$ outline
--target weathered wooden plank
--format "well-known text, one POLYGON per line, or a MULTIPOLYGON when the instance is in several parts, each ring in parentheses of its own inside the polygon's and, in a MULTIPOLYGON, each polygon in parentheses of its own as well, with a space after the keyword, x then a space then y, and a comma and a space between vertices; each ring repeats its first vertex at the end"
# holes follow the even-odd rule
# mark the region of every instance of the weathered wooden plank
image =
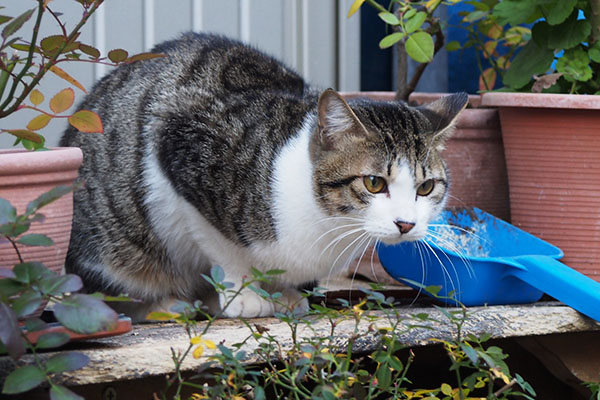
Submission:
MULTIPOLYGON (((65 374, 58 379, 68 385, 77 385, 101 383, 160 375, 172 372, 171 348, 182 351, 187 347, 188 339, 182 327, 172 323, 137 325, 131 334, 118 337, 102 339, 79 345, 81 351, 89 356, 92 361, 86 368, 65 374)), ((559 303, 541 303, 534 305, 479 307, 469 309, 470 316, 463 327, 463 333, 479 335, 485 332, 497 338, 521 337, 578 332, 600 332, 600 324, 559 303)), ((213 325, 204 338, 231 345, 245 340, 250 334, 250 330, 238 320, 218 320, 213 325)), ((451 325, 446 323, 428 323, 432 329, 413 329, 400 336, 408 346, 421 346, 431 344, 433 339, 450 339, 456 333, 451 325)), ((249 321, 252 325, 257 324, 269 328, 268 333, 276 338, 284 350, 291 348, 292 340, 289 327, 275 318, 262 318, 249 321)), ((364 317, 358 327, 358 332, 366 336, 354 344, 356 351, 370 351, 376 346, 377 334, 369 330, 371 323, 364 317)), ((300 326, 298 333, 300 339, 328 334, 331 325, 324 319, 300 326)), ((431 317, 441 321, 445 319, 442 312, 430 307, 400 307, 397 315, 401 321, 419 313, 427 313, 431 317)), ((344 345, 355 330, 355 321, 350 318, 339 322, 336 328, 335 342, 344 345)), ((190 357, 183 363, 183 370, 192 370, 207 361, 212 352, 208 350, 203 357, 197 360, 190 357)), ((0 359, 0 382, 13 369, 12 363, 6 356, 0 359)), ((374 324, 379 328, 390 326, 382 311, 373 313, 377 318, 374 324)), ((257 346, 256 341, 250 340, 242 347, 250 354, 257 346)), ((25 357, 24 362, 31 361, 29 357, 25 357)), ((257 361, 249 358, 248 362, 257 361)), ((204 322, 198 326, 203 327, 204 322)))

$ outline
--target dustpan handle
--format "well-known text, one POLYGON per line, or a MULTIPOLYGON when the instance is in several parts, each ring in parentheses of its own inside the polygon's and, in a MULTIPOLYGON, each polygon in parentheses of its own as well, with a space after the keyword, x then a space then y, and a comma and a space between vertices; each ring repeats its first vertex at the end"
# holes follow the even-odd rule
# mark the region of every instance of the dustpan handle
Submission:
POLYGON ((551 257, 545 256, 525 256, 514 259, 525 267, 524 269, 511 269, 511 274, 562 302, 580 312, 600 322, 600 283, 593 280, 551 257))

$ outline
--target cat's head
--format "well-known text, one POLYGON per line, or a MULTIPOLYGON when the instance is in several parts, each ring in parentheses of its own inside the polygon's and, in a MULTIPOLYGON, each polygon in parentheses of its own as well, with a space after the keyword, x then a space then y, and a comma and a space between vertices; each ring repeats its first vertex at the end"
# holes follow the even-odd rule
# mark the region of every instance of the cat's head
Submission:
POLYGON ((347 102, 335 91, 328 89, 320 97, 318 105, 318 124, 311 141, 310 151, 314 169, 313 182, 317 202, 331 216, 340 218, 340 223, 360 228, 369 235, 386 243, 417 240, 426 236, 428 223, 442 211, 448 195, 449 179, 445 164, 440 155, 446 141, 453 131, 453 125, 458 115, 466 106, 469 97, 464 93, 450 95, 426 106, 414 108, 400 102, 378 102, 367 100, 351 100, 347 102))

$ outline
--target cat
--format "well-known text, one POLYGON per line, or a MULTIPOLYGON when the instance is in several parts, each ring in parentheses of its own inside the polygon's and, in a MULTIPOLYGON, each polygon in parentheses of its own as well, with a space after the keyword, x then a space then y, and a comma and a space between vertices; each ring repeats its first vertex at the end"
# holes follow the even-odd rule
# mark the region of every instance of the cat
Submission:
POLYGON ((309 306, 298 290, 302 285, 342 273, 349 263, 375 242, 395 243, 418 240, 426 236, 428 222, 441 212, 448 194, 449 177, 440 151, 453 130, 453 123, 468 101, 465 93, 454 94, 417 109, 400 102, 379 102, 366 99, 346 100, 333 89, 318 91, 282 63, 247 45, 218 35, 189 33, 155 47, 152 52, 163 53, 165 57, 119 66, 97 83, 79 107, 98 112, 104 124, 105 134, 86 134, 67 127, 59 145, 80 147, 85 155, 79 178, 82 184, 75 192, 73 229, 66 264, 67 271, 81 275, 87 290, 113 294, 126 293, 143 301, 125 306, 126 312, 138 321, 154 308, 166 307, 174 300, 202 300, 215 313, 229 303, 222 314, 227 317, 271 316, 278 307, 245 287, 236 298, 214 292, 203 277, 216 264, 238 291, 253 267, 263 271, 275 268, 287 271, 262 289, 282 292, 281 302, 303 311, 309 306))

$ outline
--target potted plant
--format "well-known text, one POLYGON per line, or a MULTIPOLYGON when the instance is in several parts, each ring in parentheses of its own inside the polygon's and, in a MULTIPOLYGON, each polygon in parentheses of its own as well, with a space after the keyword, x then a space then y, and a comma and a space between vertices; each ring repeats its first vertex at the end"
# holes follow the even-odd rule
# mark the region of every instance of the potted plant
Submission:
POLYGON ((541 3, 534 0, 505 0, 479 3, 471 22, 493 25, 498 37, 479 47, 493 63, 500 58, 502 68, 495 68, 504 86, 500 91, 482 94, 482 104, 499 108, 509 182, 510 202, 512 223, 562 248, 565 253, 565 263, 600 282, 600 250, 597 245, 600 229, 598 214, 600 207, 600 173, 598 139, 597 135, 600 120, 600 84, 600 3, 596 1, 570 1, 554 0, 541 3), (508 58, 496 51, 498 42, 517 29, 526 29, 521 24, 532 24, 529 34, 513 37, 511 45, 519 50, 508 58))
POLYGON ((70 124, 80 131, 92 134, 103 132, 99 115, 87 110, 68 113, 75 100, 75 90, 69 87, 52 96, 44 107, 45 97, 37 88, 47 72, 51 72, 85 93, 84 86, 59 66, 67 62, 90 62, 114 65, 162 56, 146 53, 129 56, 125 50, 115 48, 104 58, 97 49, 78 40, 82 28, 104 0, 76 0, 71 6, 81 7, 81 17, 70 30, 47 0, 36 0, 37 6, 15 17, 0 15, 0 120, 22 109, 32 109, 39 113, 23 128, 0 125, 0 133, 16 136, 15 145, 21 144, 23 148, 0 150, 0 322, 0 353, 7 353, 16 361, 29 349, 33 354, 37 365, 25 365, 15 369, 2 385, 2 394, 20 393, 46 382, 50 383, 52 399, 80 399, 66 388, 52 384, 51 376, 55 373, 79 368, 87 363, 87 358, 78 355, 60 354, 47 360, 38 359, 36 350, 60 346, 69 340, 69 330, 78 334, 88 334, 112 329, 118 325, 116 313, 102 302, 101 297, 74 293, 81 288, 81 280, 75 275, 63 275, 63 268, 71 231, 73 183, 82 160, 82 151, 76 148, 45 148, 45 138, 38 132, 55 118, 66 118, 70 124), (38 316, 48 299, 54 302, 54 315, 65 328, 62 332, 43 333, 48 326, 38 316), (39 35, 42 20, 51 18, 58 29, 55 34, 43 37, 39 35), (34 19, 28 34, 24 33, 27 21, 34 19))
MULTIPOLYGON (((77 90, 85 93, 84 87, 73 77, 60 67, 67 62, 90 62, 114 65, 124 62, 130 62, 158 56, 145 53, 130 57, 125 50, 118 49, 110 51, 107 58, 103 58, 97 49, 78 40, 82 28, 104 0, 78 0, 82 9, 81 17, 70 30, 60 18, 61 13, 54 11, 48 1, 38 0, 37 6, 15 17, 0 16, 0 120, 22 109, 32 109, 39 113, 24 128, 0 126, 0 134, 9 134, 16 137, 15 145, 20 143, 25 149, 0 150, 0 196, 10 201, 20 213, 24 213, 28 202, 58 185, 70 185, 76 177, 78 168, 82 161, 82 152, 76 148, 56 148, 46 152, 44 137, 37 132, 48 125, 53 119, 64 118, 79 131, 100 134, 103 130, 99 115, 87 110, 68 113, 75 100, 75 89, 68 87, 51 96, 45 108, 45 96, 37 89, 40 82, 49 71, 63 79, 77 90), (54 34, 43 37, 39 34, 43 19, 53 19, 58 28, 54 34), (26 35, 24 25, 32 18, 33 24, 26 35)), ((44 233, 51 238, 55 245, 44 248, 25 248, 23 254, 26 259, 44 262, 52 270, 60 272, 63 266, 70 235, 72 212, 72 193, 68 193, 44 209, 45 222, 32 224, 31 233, 44 233)), ((11 246, 5 241, 0 240, 0 266, 14 265, 18 260, 11 246)))

